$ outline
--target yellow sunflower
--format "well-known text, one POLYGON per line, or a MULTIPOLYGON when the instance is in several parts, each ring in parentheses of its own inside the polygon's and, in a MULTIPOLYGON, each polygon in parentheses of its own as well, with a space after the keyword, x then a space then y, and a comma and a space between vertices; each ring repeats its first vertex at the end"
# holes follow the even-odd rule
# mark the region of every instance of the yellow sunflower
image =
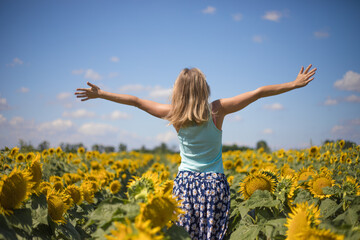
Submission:
POLYGON ((326 229, 308 228, 307 229, 298 234, 297 239, 301 239, 318 240, 342 240, 344 239, 344 235, 339 235, 330 231, 331 230, 326 229))
POLYGON ((146 201, 147 199, 148 194, 154 192, 156 186, 160 185, 161 183, 157 172, 154 173, 149 171, 145 173, 140 177, 136 177, 128 182, 127 187, 128 189, 126 194, 127 194, 130 200, 137 200, 146 201))
POLYGON ((83 147, 79 147, 77 151, 79 155, 80 154, 84 154, 85 152, 85 148, 83 147))
POLYGON ((53 222, 60 223, 66 223, 66 222, 63 215, 65 214, 70 207, 68 203, 68 199, 71 197, 63 192, 53 190, 52 191, 48 193, 47 197, 48 209, 48 213, 53 222))
POLYGON ((24 154, 20 153, 18 154, 17 154, 16 158, 16 162, 25 162, 26 158, 25 158, 24 154))
POLYGON ((58 157, 59 156, 60 156, 63 151, 62 150, 60 146, 58 147, 57 147, 55 151, 58 157))
POLYGON ((173 220, 175 221, 178 219, 178 215, 183 213, 180 207, 180 202, 175 199, 172 195, 156 195, 150 194, 149 198, 147 203, 142 203, 139 217, 139 221, 146 221, 151 220, 150 227, 159 227, 161 228, 173 220))
POLYGON ((13 147, 8 156, 9 158, 13 158, 18 154, 19 150, 19 148, 18 147, 14 147, 14 149, 13 147))
POLYGON ((338 143, 341 149, 345 146, 345 140, 340 140, 338 143))
POLYGON ((249 199, 252 194, 257 190, 266 190, 272 193, 274 192, 276 186, 275 181, 274 179, 264 173, 260 172, 256 172, 247 176, 240 184, 240 190, 239 192, 243 195, 245 199, 249 199))
POLYGON ((297 180, 300 181, 305 181, 305 182, 309 180, 309 178, 313 177, 316 173, 314 169, 310 166, 306 168, 305 167, 301 169, 300 170, 297 175, 297 180))
POLYGON ((13 209, 20 208, 22 204, 31 194, 31 190, 33 186, 30 175, 27 171, 23 171, 16 168, 15 167, 8 176, 4 175, 0 181, 0 214, 6 214, 8 215, 13 213, 13 209))
MULTIPOLYGON (((32 152, 30 152, 26 154, 25 158, 27 162, 30 162, 36 157, 34 153, 32 152)), ((40 155, 37 156, 40 158, 40 155)))
POLYGON ((50 191, 51 193, 52 188, 51 184, 48 182, 41 182, 39 188, 41 193, 45 195, 46 197, 50 191))
POLYGON ((316 197, 321 199, 326 198, 332 196, 323 193, 323 188, 326 187, 330 187, 334 185, 335 181, 329 175, 323 174, 317 174, 309 181, 308 186, 309 191, 316 197))
POLYGON ((284 176, 288 176, 293 177, 296 173, 296 171, 290 168, 289 164, 286 163, 286 165, 285 163, 281 169, 281 176, 286 177, 284 176))
POLYGON ((110 190, 112 194, 115 194, 119 192, 121 188, 121 183, 117 180, 113 180, 115 181, 112 181, 109 187, 110 190))
POLYGON ((94 203, 94 197, 95 191, 94 193, 92 186, 86 181, 81 184, 81 190, 83 194, 83 197, 85 201, 91 204, 92 203, 94 203))
POLYGON ((38 155, 31 163, 29 167, 30 174, 31 178, 31 182, 35 183, 34 184, 33 188, 32 188, 37 195, 40 193, 40 185, 42 178, 42 165, 40 162, 40 155, 38 155))
POLYGON ((66 193, 71 196, 72 199, 74 204, 80 205, 82 203, 83 199, 83 194, 80 187, 79 187, 75 185, 69 185, 65 190, 66 193))
POLYGON ((234 166, 232 161, 230 160, 226 160, 225 162, 224 160, 223 166, 225 170, 229 170, 233 168, 233 166, 234 166))
POLYGON ((285 239, 290 240, 299 239, 298 236, 300 234, 304 231, 313 226, 316 226, 320 224, 320 211, 317 206, 316 208, 314 205, 310 205, 306 202, 296 205, 296 207, 292 209, 292 213, 290 213, 286 223, 287 230, 286 234, 287 238, 285 239))
POLYGON ((127 221, 125 223, 115 222, 114 224, 116 228, 115 230, 111 230, 111 235, 107 235, 104 237, 108 240, 161 240, 164 238, 160 231, 160 227, 153 228, 152 229, 150 225, 151 221, 149 220, 144 222, 137 220, 135 222, 135 228, 129 220, 125 220, 127 221))
POLYGON ((316 146, 312 146, 309 150, 309 155, 312 156, 316 156, 319 151, 319 148, 316 146))

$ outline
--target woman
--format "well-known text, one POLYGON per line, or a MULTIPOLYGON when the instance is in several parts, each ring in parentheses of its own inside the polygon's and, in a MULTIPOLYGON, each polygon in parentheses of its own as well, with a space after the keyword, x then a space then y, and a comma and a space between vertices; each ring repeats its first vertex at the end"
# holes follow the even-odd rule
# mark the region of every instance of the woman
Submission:
POLYGON ((295 80, 290 82, 273 85, 263 86, 251 91, 229 98, 222 98, 209 103, 210 89, 202 72, 196 68, 190 69, 186 68, 181 71, 175 82, 173 90, 171 104, 163 104, 143 99, 131 95, 110 93, 102 90, 97 86, 90 83, 86 83, 92 88, 81 88, 74 94, 83 101, 96 98, 101 98, 123 104, 134 106, 156 117, 168 120, 169 125, 173 125, 178 135, 181 160, 177 176, 174 181, 173 194, 182 199, 182 208, 185 213, 180 215, 177 224, 184 227, 193 239, 222 239, 226 232, 228 225, 230 202, 229 186, 223 169, 222 156, 222 127, 225 116, 243 109, 251 103, 261 98, 280 94, 305 86, 314 79, 316 68, 311 70, 312 64, 306 68, 302 67, 295 80))

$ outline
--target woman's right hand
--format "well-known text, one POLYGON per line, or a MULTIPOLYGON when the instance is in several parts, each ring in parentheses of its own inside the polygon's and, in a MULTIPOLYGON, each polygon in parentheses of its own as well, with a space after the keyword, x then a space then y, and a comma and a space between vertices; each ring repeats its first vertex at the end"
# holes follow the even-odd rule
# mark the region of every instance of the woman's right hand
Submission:
POLYGON ((301 67, 301 69, 295 81, 294 80, 295 86, 295 88, 300 88, 305 86, 315 78, 313 77, 312 77, 315 73, 317 69, 315 68, 310 71, 309 70, 311 69, 312 65, 310 64, 304 71, 304 67, 301 67))
POLYGON ((80 92, 75 92, 75 95, 77 95, 77 98, 81 98, 81 101, 85 101, 91 99, 98 98, 100 95, 100 91, 101 91, 99 87, 95 85, 90 83, 91 82, 87 82, 87 84, 92 88, 79 88, 76 90, 80 92))

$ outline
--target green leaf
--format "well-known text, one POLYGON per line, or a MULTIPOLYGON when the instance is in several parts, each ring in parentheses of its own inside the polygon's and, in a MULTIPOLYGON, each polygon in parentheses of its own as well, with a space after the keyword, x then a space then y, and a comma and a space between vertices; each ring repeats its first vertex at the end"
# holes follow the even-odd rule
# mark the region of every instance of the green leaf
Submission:
POLYGON ((191 239, 187 231, 182 227, 175 224, 174 224, 165 232, 165 236, 172 240, 191 240, 191 239))
POLYGON ((238 239, 247 240, 251 240, 256 239, 261 229, 261 226, 255 225, 241 225, 240 227, 233 232, 230 236, 230 240, 240 240, 238 239))
POLYGON ((280 218, 278 219, 273 219, 268 221, 264 224, 265 226, 265 232, 266 236, 270 239, 274 239, 275 236, 280 235, 285 235, 286 233, 287 228, 284 226, 286 222, 286 218, 280 218))
POLYGON ((334 214, 340 207, 341 209, 341 204, 338 204, 334 201, 330 199, 326 199, 322 201, 320 205, 320 211, 323 218, 327 218, 334 214))
POLYGON ((2 215, 0 215, 0 239, 17 239, 15 231, 9 226, 4 216, 2 215))
POLYGON ((55 231, 56 233, 65 237, 70 240, 79 240, 81 239, 80 235, 75 228, 71 223, 67 222, 66 224, 57 225, 55 231))
POLYGON ((12 226, 22 230, 26 232, 27 234, 31 235, 32 227, 32 223, 33 223, 32 219, 31 210, 29 209, 16 209, 13 211, 14 213, 6 217, 8 221, 12 226))
POLYGON ((336 222, 344 222, 349 225, 355 225, 358 221, 358 216, 356 212, 351 208, 348 209, 343 213, 337 216, 333 221, 336 222))
POLYGON ((265 207, 269 208, 271 207, 275 207, 279 206, 280 202, 279 200, 275 199, 273 199, 273 197, 269 191, 257 190, 256 190, 248 200, 244 202, 245 206, 251 209, 253 209, 257 207, 265 207))

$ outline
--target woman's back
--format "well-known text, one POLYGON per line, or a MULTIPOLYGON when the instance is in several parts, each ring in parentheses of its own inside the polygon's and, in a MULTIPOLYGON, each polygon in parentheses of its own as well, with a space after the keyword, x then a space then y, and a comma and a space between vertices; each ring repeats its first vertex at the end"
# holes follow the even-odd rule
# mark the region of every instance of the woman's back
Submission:
POLYGON ((200 172, 212 172, 223 173, 222 154, 222 131, 216 127, 211 116, 208 121, 204 123, 199 125, 195 124, 187 127, 181 128, 178 133, 178 137, 180 145, 181 165, 179 166, 179 170, 195 171, 200 172))

